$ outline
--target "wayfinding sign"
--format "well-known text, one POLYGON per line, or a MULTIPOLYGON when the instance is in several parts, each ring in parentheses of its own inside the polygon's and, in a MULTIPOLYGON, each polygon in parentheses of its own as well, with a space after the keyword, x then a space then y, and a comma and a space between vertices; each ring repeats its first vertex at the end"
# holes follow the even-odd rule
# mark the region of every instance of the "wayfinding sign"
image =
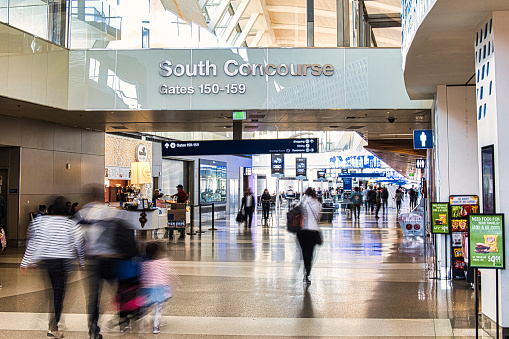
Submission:
POLYGON ((162 157, 173 156, 211 155, 253 154, 275 154, 280 153, 284 154, 297 153, 318 153, 318 138, 308 138, 306 139, 273 139, 251 140, 229 140, 207 141, 173 141, 163 142, 162 153, 162 157))
POLYGON ((433 130, 413 130, 414 149, 432 149, 433 147, 433 130))
POLYGON ((504 227, 504 214, 477 214, 475 215, 469 215, 469 253, 469 266, 477 268, 484 268, 505 269, 504 227))
POLYGON ((431 221, 432 225, 431 232, 437 234, 450 234, 449 213, 449 203, 431 202, 431 210, 432 219, 431 221))
POLYGON ((307 177, 307 158, 296 158, 296 179, 306 179, 307 177))

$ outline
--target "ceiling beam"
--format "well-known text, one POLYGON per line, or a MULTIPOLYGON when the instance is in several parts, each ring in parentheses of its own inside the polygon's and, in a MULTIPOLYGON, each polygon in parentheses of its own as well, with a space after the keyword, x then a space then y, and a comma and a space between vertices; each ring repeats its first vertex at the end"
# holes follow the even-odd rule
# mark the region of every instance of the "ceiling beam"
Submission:
POLYGON ((228 41, 234 30, 239 21, 248 7, 251 0, 242 0, 242 1, 235 11, 235 13, 228 25, 222 37, 225 41, 228 41))
POLYGON ((245 41, 248 35, 252 29, 257 20, 260 15, 260 13, 252 13, 248 21, 244 27, 242 28, 242 32, 241 34, 237 39, 234 44, 235 47, 241 47, 242 45, 245 41))

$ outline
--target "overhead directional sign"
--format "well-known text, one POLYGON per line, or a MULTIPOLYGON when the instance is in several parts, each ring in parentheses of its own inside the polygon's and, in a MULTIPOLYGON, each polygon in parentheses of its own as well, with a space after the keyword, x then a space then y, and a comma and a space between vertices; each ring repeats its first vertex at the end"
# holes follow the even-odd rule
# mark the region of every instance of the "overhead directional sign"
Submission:
POLYGON ((433 147, 433 130, 414 130, 413 133, 414 145, 414 149, 432 149, 433 147))
POLYGON ((283 154, 300 153, 318 153, 318 138, 309 138, 307 139, 274 139, 252 140, 229 140, 207 141, 173 141, 163 142, 162 153, 162 157, 175 156, 208 155, 256 154, 274 154, 279 153, 283 154))

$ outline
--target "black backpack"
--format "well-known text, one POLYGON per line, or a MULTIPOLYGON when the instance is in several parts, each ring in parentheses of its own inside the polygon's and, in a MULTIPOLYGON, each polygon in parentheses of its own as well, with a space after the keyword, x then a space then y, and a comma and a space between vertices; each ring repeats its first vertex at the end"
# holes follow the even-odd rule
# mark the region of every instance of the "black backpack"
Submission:
POLYGON ((295 233, 301 231, 303 226, 304 218, 301 209, 299 205, 297 205, 287 213, 287 230, 290 232, 295 233))

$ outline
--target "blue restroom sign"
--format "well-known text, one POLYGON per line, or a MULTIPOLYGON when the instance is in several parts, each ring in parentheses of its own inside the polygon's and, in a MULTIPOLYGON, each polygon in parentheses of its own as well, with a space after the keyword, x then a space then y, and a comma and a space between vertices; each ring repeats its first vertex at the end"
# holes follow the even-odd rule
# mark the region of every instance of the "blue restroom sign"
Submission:
POLYGON ((414 149, 432 149, 433 147, 433 131, 431 130, 413 130, 414 149))

